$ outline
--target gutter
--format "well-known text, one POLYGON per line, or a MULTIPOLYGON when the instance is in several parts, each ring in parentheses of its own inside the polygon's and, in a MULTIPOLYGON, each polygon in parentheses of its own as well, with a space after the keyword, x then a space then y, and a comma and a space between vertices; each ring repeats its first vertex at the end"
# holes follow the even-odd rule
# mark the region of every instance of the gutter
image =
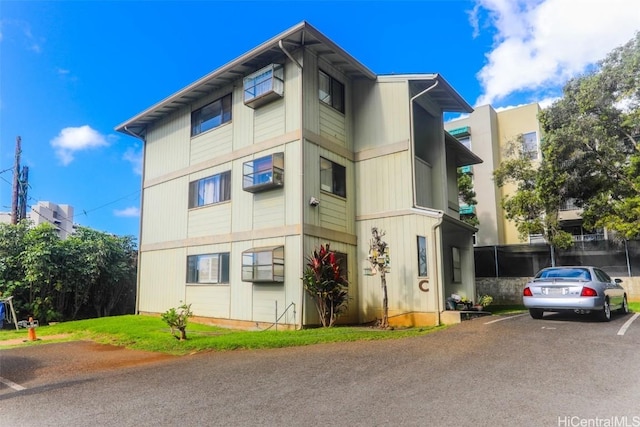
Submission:
POLYGON ((442 257, 442 246, 438 238, 438 229, 442 225, 444 218, 444 213, 440 210, 437 222, 432 227, 432 239, 435 249, 441 248, 435 251, 434 276, 437 282, 435 287, 436 293, 437 324, 437 326, 441 325, 442 302, 441 293, 441 287, 443 287, 444 282, 440 276, 439 278, 439 264, 442 257), (438 254, 441 254, 439 257, 438 254))
MULTIPOLYGON (((298 68, 300 76, 300 93, 299 97, 300 107, 300 156, 299 163, 300 167, 299 186, 299 191, 301 196, 300 213, 300 251, 299 264, 300 277, 304 276, 304 212, 305 207, 304 184, 304 131, 304 96, 303 73, 303 67, 301 63, 294 58, 290 52, 285 49, 282 39, 280 39, 277 44, 283 52, 298 68)), ((304 309, 304 304, 305 292, 301 283, 300 290, 299 317, 299 326, 296 327, 299 330, 303 329, 304 309)), ((302 34, 302 47, 304 47, 304 31, 302 34)), ((294 315, 294 322, 296 321, 294 315)))
POLYGON ((137 268, 135 313, 139 315, 139 306, 141 274, 141 243, 143 222, 142 221, 143 216, 142 212, 144 203, 143 204, 144 196, 144 187, 145 165, 144 159, 145 159, 146 142, 145 138, 135 133, 124 126, 123 129, 126 133, 142 141, 143 143, 143 150, 142 173, 140 187, 140 207, 139 226, 138 247, 137 268))

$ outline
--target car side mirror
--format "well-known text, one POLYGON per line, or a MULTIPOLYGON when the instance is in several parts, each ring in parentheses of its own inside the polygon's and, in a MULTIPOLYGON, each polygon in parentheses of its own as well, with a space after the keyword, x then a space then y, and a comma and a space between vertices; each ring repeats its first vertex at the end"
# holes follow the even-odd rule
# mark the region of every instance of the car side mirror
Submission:
POLYGON ((615 283, 620 284, 624 281, 623 280, 619 278, 615 278, 614 281, 615 283))

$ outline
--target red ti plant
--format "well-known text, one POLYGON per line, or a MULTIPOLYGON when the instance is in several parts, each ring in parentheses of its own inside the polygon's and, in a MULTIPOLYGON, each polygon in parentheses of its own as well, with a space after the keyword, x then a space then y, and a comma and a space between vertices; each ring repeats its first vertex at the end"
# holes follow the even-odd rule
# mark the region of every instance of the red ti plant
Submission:
POLYGON ((305 291, 312 297, 318 311, 319 316, 323 326, 328 327, 333 326, 338 316, 346 311, 348 298, 347 288, 348 284, 345 275, 337 261, 335 252, 330 251, 328 243, 324 246, 321 245, 319 250, 314 250, 313 254, 307 258, 307 267, 305 270, 303 280, 305 291))

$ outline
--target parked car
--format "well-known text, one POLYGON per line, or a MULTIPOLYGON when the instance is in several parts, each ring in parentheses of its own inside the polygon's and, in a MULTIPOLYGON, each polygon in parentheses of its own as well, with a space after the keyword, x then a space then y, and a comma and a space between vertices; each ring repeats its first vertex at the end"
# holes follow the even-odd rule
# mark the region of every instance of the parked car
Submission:
POLYGON ((529 309, 530 316, 535 319, 541 319, 545 311, 553 312, 570 311, 582 314, 596 313, 603 322, 611 320, 611 310, 618 310, 623 313, 629 313, 627 294, 621 285, 622 279, 613 280, 609 275, 599 268, 591 266, 565 266, 546 268, 539 271, 533 279, 527 283, 523 291, 523 302, 525 307, 529 309))

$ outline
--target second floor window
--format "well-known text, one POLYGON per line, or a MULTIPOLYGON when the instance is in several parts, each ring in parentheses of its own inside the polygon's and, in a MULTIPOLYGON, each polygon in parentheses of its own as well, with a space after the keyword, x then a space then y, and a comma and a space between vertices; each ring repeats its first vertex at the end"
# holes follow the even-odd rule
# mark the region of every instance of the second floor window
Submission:
POLYGON ((538 141, 536 132, 531 132, 522 134, 522 141, 523 147, 522 145, 523 154, 528 158, 533 160, 538 159, 538 141))
POLYGON ((212 204, 230 200, 231 188, 230 179, 231 181, 231 173, 229 171, 191 182, 189 189, 189 208, 193 208, 210 204, 212 204))
POLYGON ((345 105, 344 85, 340 82, 319 69, 319 99, 324 103, 343 113, 345 112, 345 105))
POLYGON ((195 136, 202 133, 219 126, 227 122, 231 121, 231 93, 225 96, 192 112, 191 123, 191 136, 195 136))
POLYGON ((346 197, 346 168, 343 166, 321 157, 320 160, 320 172, 321 190, 329 192, 341 197, 346 197))

